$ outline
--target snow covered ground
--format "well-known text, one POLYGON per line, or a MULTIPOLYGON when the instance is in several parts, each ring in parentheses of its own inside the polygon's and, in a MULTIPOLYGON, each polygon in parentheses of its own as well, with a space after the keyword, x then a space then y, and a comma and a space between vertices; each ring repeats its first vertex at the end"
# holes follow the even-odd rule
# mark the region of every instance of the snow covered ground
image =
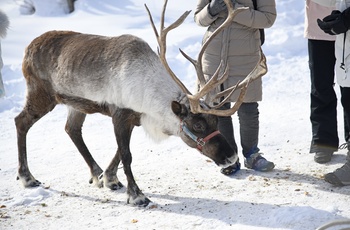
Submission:
MULTIPOLYGON (((306 41, 303 37, 304 1, 283 0, 277 1, 278 17, 274 26, 266 31, 266 42, 263 48, 268 60, 269 73, 264 77, 264 98, 260 105, 260 147, 266 158, 275 162, 276 166, 274 172, 260 173, 244 168, 234 177, 223 176, 216 165, 193 149, 186 146, 179 138, 173 137, 160 143, 155 143, 148 138, 142 128, 135 128, 130 145, 133 156, 133 171, 138 184, 152 202, 147 208, 127 206, 125 188, 117 191, 94 187, 88 183, 90 174, 87 166, 64 130, 67 112, 65 106, 59 106, 33 126, 28 134, 28 154, 29 166, 34 176, 44 184, 40 188, 26 189, 16 180, 17 164, 16 132, 13 119, 22 109, 25 97, 25 83, 21 71, 22 58, 25 47, 37 36, 49 30, 68 30, 112 36, 128 33, 143 37, 156 51, 156 41, 143 5, 147 3, 155 18, 159 18, 163 2, 158 0, 125 0, 121 1, 103 0, 77 0, 75 12, 69 15, 20 15, 18 1, 12 0, 1 0, 0 7, 10 17, 11 25, 6 38, 1 41, 4 64, 2 71, 7 96, 0 101, 0 229, 201 229, 314 229, 327 222, 340 219, 350 219, 350 187, 333 187, 323 180, 323 175, 341 166, 345 161, 346 150, 340 150, 328 164, 322 165, 313 162, 313 155, 308 153, 311 135, 309 116, 309 91, 310 87, 306 41)), ((178 53, 180 47, 194 58, 200 47, 201 39, 205 29, 194 24, 192 12, 183 25, 170 33, 168 44, 168 58, 173 69, 189 88, 193 89, 195 78, 193 67, 178 53)), ((103 168, 107 167, 117 148, 110 118, 97 114, 87 116, 83 131, 83 136, 94 157, 103 168)), ((194 10, 197 1, 170 0, 167 13, 167 21, 172 22, 186 10, 194 10)), ((342 111, 339 102, 339 137, 344 142, 342 111)), ((120 169, 117 176, 126 186, 126 178, 120 169)), ((237 118, 234 114, 234 126, 238 127, 237 118)))

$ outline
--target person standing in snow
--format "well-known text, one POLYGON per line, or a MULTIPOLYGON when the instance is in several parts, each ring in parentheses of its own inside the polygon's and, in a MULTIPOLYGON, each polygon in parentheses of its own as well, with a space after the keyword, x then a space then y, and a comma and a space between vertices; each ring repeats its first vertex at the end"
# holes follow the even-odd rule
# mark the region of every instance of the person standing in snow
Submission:
MULTIPOLYGON (((241 81, 253 70, 260 58, 261 43, 259 29, 271 27, 274 23, 276 18, 276 7, 275 0, 257 0, 257 6, 255 10, 253 0, 231 0, 235 8, 244 7, 244 10, 238 13, 231 25, 220 33, 208 46, 203 56, 203 70, 206 80, 212 76, 220 64, 222 56, 228 57, 229 77, 221 86, 220 91, 224 90, 241 81)), ((239 120, 242 151, 245 158, 244 164, 246 168, 252 169, 258 171, 270 171, 275 167, 274 163, 267 160, 263 157, 258 147, 259 125, 259 118, 258 101, 262 101, 262 80, 258 79, 251 83, 248 88, 244 100, 237 113, 239 120)), ((198 26, 208 27, 203 39, 203 43, 207 40, 211 33, 221 25, 227 17, 227 8, 224 0, 198 0, 196 9, 194 15, 194 20, 198 26)), ((237 146, 235 141, 232 120, 231 116, 227 117, 219 117, 218 126, 219 131, 223 134, 231 145, 231 147, 237 151, 237 146)), ((235 165, 221 170, 224 175, 232 175, 240 169, 240 164, 238 160, 235 165)), ((239 92, 235 92, 230 99, 231 102, 236 102, 239 92)), ((229 102, 224 105, 222 109, 230 109, 231 103, 229 102)))
POLYGON ((334 80, 335 76, 334 71, 336 61, 334 52, 335 36, 324 33, 317 24, 317 19, 326 17, 335 8, 331 6, 323 6, 311 0, 306 0, 305 5, 305 26, 304 35, 308 40, 308 46, 309 64, 311 85, 310 100, 310 119, 312 126, 312 137, 310 149, 310 153, 315 153, 314 158, 315 162, 320 163, 325 163, 330 161, 333 154, 338 149, 339 143, 337 123, 337 97, 334 88, 334 80))
MULTIPOLYGON (((9 20, 6 14, 0 10, 0 39, 5 37, 7 33, 7 30, 9 26, 9 20)), ((4 97, 5 95, 5 91, 2 78, 1 70, 3 66, 3 63, 1 55, 1 42, 0 45, 0 98, 4 97)))
POLYGON ((317 22, 320 28, 326 33, 336 37, 335 47, 336 65, 336 74, 337 82, 340 86, 341 96, 341 101, 344 112, 344 122, 347 126, 345 133, 345 137, 346 143, 342 146, 348 149, 346 163, 342 166, 334 171, 325 175, 325 180, 334 185, 339 186, 350 185, 350 132, 349 128, 350 124, 350 72, 349 74, 350 66, 350 34, 349 30, 350 26, 350 0, 313 0, 327 6, 335 6, 336 10, 333 11, 327 16, 322 19, 317 19, 317 22))

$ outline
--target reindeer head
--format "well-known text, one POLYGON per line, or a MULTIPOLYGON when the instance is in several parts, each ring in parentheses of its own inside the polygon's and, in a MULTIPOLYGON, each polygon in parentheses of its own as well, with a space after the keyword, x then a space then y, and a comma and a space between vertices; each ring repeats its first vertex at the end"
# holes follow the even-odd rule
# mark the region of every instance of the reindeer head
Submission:
POLYGON ((236 112, 242 103, 248 86, 250 82, 263 76, 267 71, 266 60, 262 51, 260 51, 260 60, 255 67, 242 82, 239 82, 234 86, 213 96, 208 94, 214 89, 228 79, 228 69, 227 60, 222 60, 214 74, 209 81, 205 81, 204 74, 202 68, 202 57, 206 48, 216 35, 231 24, 233 19, 243 8, 234 9, 233 5, 231 0, 224 0, 228 9, 228 16, 221 26, 215 30, 203 45, 198 55, 197 60, 192 59, 180 49, 185 58, 191 62, 195 67, 200 86, 199 91, 193 95, 184 85, 174 73, 169 66, 166 60, 166 37, 168 32, 182 24, 186 17, 189 15, 190 11, 186 11, 181 17, 165 29, 164 24, 165 11, 167 3, 167 0, 165 0, 161 18, 160 35, 155 27, 151 14, 147 6, 145 5, 154 31, 159 45, 159 58, 170 75, 186 95, 186 100, 182 100, 183 102, 179 102, 173 101, 171 106, 174 113, 180 120, 180 136, 185 143, 191 147, 196 148, 203 154, 211 159, 218 165, 222 167, 226 167, 237 162, 237 149, 232 149, 222 134, 218 130, 218 120, 217 116, 230 116, 236 112), (239 97, 232 108, 228 110, 220 110, 219 108, 228 101, 233 92, 239 88, 241 91, 239 97), (212 103, 219 98, 225 98, 214 107, 212 103))
POLYGON ((204 155, 208 157, 214 161, 217 165, 222 167, 226 167, 235 163, 238 158, 237 153, 237 149, 232 149, 229 144, 221 133, 217 129, 217 125, 218 121, 217 116, 209 114, 203 113, 198 113, 196 114, 192 113, 188 105, 178 103, 180 102, 172 101, 172 110, 176 116, 180 119, 179 135, 184 142, 189 146, 198 150, 204 155))

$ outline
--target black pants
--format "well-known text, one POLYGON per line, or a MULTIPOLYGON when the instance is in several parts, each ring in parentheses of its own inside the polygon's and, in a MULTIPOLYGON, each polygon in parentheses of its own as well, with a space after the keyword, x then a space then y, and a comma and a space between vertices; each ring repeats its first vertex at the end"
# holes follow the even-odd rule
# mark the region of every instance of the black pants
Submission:
POLYGON ((343 107, 344 115, 344 137, 347 142, 350 142, 350 87, 340 87, 341 95, 341 102, 343 107))
POLYGON ((339 141, 337 129, 337 98, 334 89, 334 69, 335 65, 334 42, 330 41, 310 40, 309 38, 308 43, 309 63, 311 82, 311 91, 310 95, 311 103, 311 111, 310 118, 312 126, 312 140, 310 152, 315 152, 324 147, 332 149, 336 151, 339 145, 339 141))
MULTIPOLYGON (((243 103, 240 107, 237 112, 239 120, 239 130, 241 140, 242 152, 245 158, 249 158, 253 154, 259 152, 258 144, 259 128, 259 117, 258 102, 253 102, 251 103, 243 103)), ((234 130, 231 116, 226 117, 222 117, 218 116, 218 128, 219 130, 227 140, 233 149, 237 152, 237 145, 234 136, 234 130)), ((225 103, 221 109, 230 109, 230 103, 225 103)))

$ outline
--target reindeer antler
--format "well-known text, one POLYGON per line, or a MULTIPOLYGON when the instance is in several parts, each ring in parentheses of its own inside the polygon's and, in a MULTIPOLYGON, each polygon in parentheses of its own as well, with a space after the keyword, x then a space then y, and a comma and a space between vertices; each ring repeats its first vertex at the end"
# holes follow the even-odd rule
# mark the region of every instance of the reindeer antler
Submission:
POLYGON ((219 67, 213 76, 196 95, 187 95, 190 103, 192 113, 202 113, 213 114, 219 116, 229 116, 235 113, 243 102, 244 97, 248 86, 250 82, 255 80, 261 77, 267 73, 266 57, 260 49, 260 59, 255 67, 248 75, 243 81, 239 82, 235 85, 217 94, 214 99, 225 97, 219 104, 209 109, 204 108, 199 104, 199 99, 206 94, 204 93, 212 89, 212 85, 216 86, 222 83, 224 78, 226 81, 228 74, 228 67, 225 68, 224 76, 218 79, 218 73, 220 69, 219 67), (222 110, 218 109, 226 102, 236 89, 241 89, 240 95, 239 95, 237 100, 231 109, 226 110, 222 110))
POLYGON ((157 30, 153 21, 153 19, 149 9, 148 8, 146 4, 145 3, 145 7, 148 13, 151 23, 153 29, 157 39, 159 46, 159 50, 158 50, 161 61, 168 72, 174 80, 186 94, 191 94, 191 93, 179 79, 171 69, 168 64, 166 60, 166 37, 169 31, 176 28, 183 23, 186 18, 190 13, 192 11, 186 11, 181 17, 168 27, 166 29, 164 26, 164 20, 166 7, 168 0, 165 0, 161 17, 161 19, 160 34, 158 34, 157 30))
POLYGON ((217 105, 208 109, 206 108, 202 108, 200 101, 216 87, 226 81, 229 75, 229 69, 226 60, 222 60, 219 66, 210 80, 206 82, 203 71, 202 64, 202 59, 204 52, 212 40, 216 36, 224 29, 229 26, 236 15, 245 8, 239 8, 235 10, 231 1, 232 0, 224 0, 227 6, 228 12, 228 16, 224 22, 215 30, 203 45, 198 55, 197 61, 191 58, 180 49, 180 51, 186 59, 190 61, 194 65, 200 84, 200 89, 194 96, 190 92, 179 79, 170 68, 166 60, 166 37, 168 32, 182 24, 191 11, 187 11, 177 20, 167 28, 164 27, 164 20, 166 7, 168 0, 165 0, 161 17, 160 35, 156 29, 150 12, 146 4, 145 5, 148 14, 159 45, 159 55, 162 62, 169 74, 180 87, 187 95, 192 113, 201 113, 212 114, 220 116, 230 116, 236 112, 243 101, 249 83, 254 80, 263 76, 267 72, 266 59, 261 49, 260 52, 260 60, 255 67, 244 80, 236 85, 217 94, 213 99, 224 97, 224 99, 217 105), (241 90, 240 94, 236 102, 232 108, 228 110, 222 110, 218 109, 228 100, 233 93, 237 89, 241 90), (224 73, 220 76, 220 72, 225 62, 224 73))

